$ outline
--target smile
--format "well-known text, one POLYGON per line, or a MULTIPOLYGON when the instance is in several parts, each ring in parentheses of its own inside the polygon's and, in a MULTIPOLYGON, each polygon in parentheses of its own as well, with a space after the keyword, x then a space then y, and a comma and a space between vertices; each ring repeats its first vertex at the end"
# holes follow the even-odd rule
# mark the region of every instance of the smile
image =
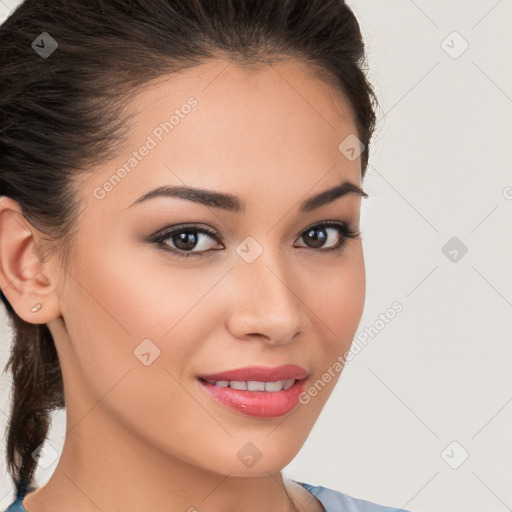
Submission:
POLYGON ((290 413, 299 403, 299 398, 309 374, 304 368, 294 365, 284 365, 277 368, 255 367, 236 369, 214 374, 199 376, 198 381, 202 389, 207 392, 208 396, 224 407, 252 417, 265 418, 274 418, 290 413))
POLYGON ((297 381, 294 379, 288 379, 286 380, 280 380, 272 382, 254 381, 232 381, 222 380, 211 382, 210 383, 223 388, 230 387, 230 388, 240 390, 257 391, 276 392, 289 389, 297 381))

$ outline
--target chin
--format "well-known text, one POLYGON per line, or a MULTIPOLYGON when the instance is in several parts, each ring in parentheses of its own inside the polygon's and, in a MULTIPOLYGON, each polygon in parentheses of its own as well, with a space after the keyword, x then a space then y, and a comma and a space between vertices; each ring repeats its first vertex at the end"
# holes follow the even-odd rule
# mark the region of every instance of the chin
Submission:
POLYGON ((250 442, 242 443, 237 443, 235 448, 228 447, 220 453, 210 453, 210 457, 208 461, 202 460, 200 465, 207 470, 219 474, 237 477, 255 477, 278 473, 291 462, 300 448, 283 450, 283 446, 277 447, 267 442, 265 446, 260 442, 261 449, 256 448, 257 440, 254 444, 250 442))

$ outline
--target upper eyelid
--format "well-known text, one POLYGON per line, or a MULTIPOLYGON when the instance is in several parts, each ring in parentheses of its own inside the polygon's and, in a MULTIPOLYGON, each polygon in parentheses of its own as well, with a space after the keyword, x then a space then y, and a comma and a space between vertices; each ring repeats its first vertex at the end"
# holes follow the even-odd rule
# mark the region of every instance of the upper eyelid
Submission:
MULTIPOLYGON (((196 231, 214 237, 222 238, 218 231, 212 228, 202 224, 186 224, 166 227, 158 231, 153 237, 157 239, 175 232, 179 232, 187 230, 196 231)), ((333 222, 340 227, 344 224, 350 229, 350 222, 347 220, 331 220, 327 219, 325 220, 315 222, 307 226, 300 231, 299 235, 303 234, 306 231, 333 222)), ((353 230, 358 231, 357 227, 353 230)), ((334 226, 326 226, 329 227, 336 227, 334 226)))
POLYGON ((200 233, 208 235, 212 237, 216 237, 221 238, 218 232, 212 228, 207 228, 200 224, 194 224, 188 225, 180 225, 164 228, 156 233, 152 238, 157 240, 167 236, 173 233, 177 233, 188 230, 192 231, 196 231, 200 233))

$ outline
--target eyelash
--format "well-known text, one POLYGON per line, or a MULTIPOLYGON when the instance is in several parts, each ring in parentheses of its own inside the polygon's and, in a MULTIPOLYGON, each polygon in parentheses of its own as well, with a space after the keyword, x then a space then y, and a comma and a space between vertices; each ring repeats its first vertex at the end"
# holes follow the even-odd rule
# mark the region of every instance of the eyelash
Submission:
MULTIPOLYGON (((151 241, 160 246, 165 250, 170 252, 181 258, 196 257, 203 257, 207 252, 221 249, 211 249, 203 251, 185 251, 180 249, 169 247, 164 241, 179 233, 189 232, 206 234, 219 243, 220 240, 216 233, 203 227, 193 225, 191 226, 183 226, 163 231, 151 241)), ((325 249, 320 248, 316 249, 311 247, 301 246, 301 248, 309 249, 319 252, 329 252, 334 251, 341 252, 345 247, 348 239, 360 239, 361 233, 357 230, 351 229, 347 222, 329 221, 325 221, 311 226, 301 233, 300 238, 310 231, 325 228, 335 228, 341 236, 340 241, 333 247, 325 249)))

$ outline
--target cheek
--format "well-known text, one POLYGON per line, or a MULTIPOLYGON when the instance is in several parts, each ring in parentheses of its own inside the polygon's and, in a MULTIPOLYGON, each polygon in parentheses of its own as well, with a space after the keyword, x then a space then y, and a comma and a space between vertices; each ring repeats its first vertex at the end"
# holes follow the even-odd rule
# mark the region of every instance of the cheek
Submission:
POLYGON ((213 323, 210 319, 215 306, 207 295, 219 279, 219 271, 208 272, 159 264, 150 265, 146 251, 115 251, 115 244, 95 248, 88 253, 91 257, 82 260, 71 272, 74 278, 69 279, 62 298, 63 316, 66 322, 70 340, 72 371, 82 376, 81 388, 89 387, 94 399, 98 399, 129 371, 129 380, 138 379, 140 388, 147 388, 155 398, 155 390, 167 390, 176 383, 166 371, 167 368, 177 380, 182 381, 190 370, 190 363, 202 340, 206 339, 213 323), (194 273, 202 278, 191 279, 194 273))
POLYGON ((204 427, 216 431, 219 427, 197 404, 183 388, 184 376, 189 368, 187 364, 193 354, 194 346, 190 337, 198 323, 197 314, 204 316, 205 306, 199 300, 214 284, 214 280, 191 286, 190 278, 185 270, 168 272, 158 277, 147 265, 137 265, 136 258, 126 261, 112 253, 101 258, 98 250, 93 261, 82 262, 82 270, 75 268, 63 295, 62 302, 69 338, 66 344, 63 368, 66 390, 70 394, 68 413, 70 417, 81 418, 93 409, 97 415, 102 410, 106 410, 128 429, 140 437, 151 438, 152 444, 179 454, 182 459, 190 458, 195 437, 193 433, 197 430, 204 436, 204 427), (183 417, 180 411, 194 411, 183 417), (179 447, 171 439, 180 439, 179 447), (148 428, 147 418, 151 418, 151 428, 148 428))
POLYGON ((315 280, 315 285, 310 287, 311 292, 306 302, 313 311, 310 316, 316 322, 311 329, 315 331, 315 339, 317 343, 314 352, 316 360, 315 370, 301 397, 299 409, 306 421, 312 418, 317 418, 335 387, 343 371, 345 359, 357 330, 364 309, 366 280, 363 254, 360 246, 355 249, 339 266, 336 271, 327 272, 315 280))
POLYGON ((316 322, 316 328, 321 335, 317 338, 324 341, 324 353, 332 357, 335 352, 348 348, 354 336, 362 316, 365 298, 366 279, 363 254, 360 246, 352 247, 349 255, 334 267, 315 274, 315 279, 308 278, 304 302, 311 310, 310 315, 316 322))

